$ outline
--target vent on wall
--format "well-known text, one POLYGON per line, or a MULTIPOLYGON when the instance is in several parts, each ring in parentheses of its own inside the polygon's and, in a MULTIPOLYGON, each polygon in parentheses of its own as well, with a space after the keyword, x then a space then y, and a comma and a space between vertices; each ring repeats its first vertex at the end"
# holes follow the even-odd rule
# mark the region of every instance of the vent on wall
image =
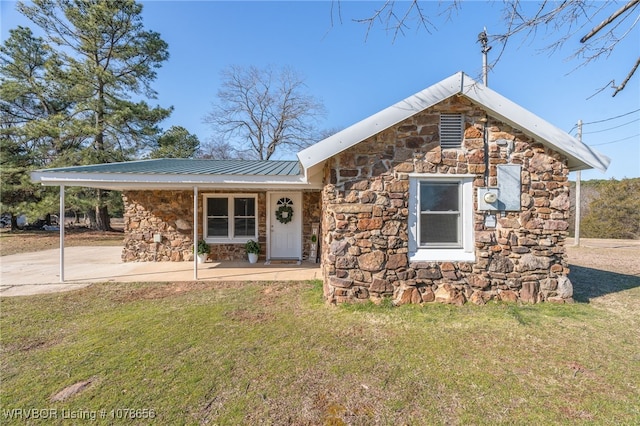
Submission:
POLYGON ((451 148, 460 148, 463 140, 463 115, 458 113, 440 113, 440 144, 442 149, 451 148))

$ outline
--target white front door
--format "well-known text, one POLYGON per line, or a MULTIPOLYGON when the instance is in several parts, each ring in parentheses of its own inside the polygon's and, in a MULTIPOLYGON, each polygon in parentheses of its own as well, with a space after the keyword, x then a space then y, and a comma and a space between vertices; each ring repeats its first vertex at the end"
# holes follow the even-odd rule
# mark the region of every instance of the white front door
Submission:
POLYGON ((301 192, 287 192, 285 193, 270 193, 270 208, 269 206, 270 224, 270 258, 275 259, 301 259, 302 252, 301 247, 302 211, 301 192))

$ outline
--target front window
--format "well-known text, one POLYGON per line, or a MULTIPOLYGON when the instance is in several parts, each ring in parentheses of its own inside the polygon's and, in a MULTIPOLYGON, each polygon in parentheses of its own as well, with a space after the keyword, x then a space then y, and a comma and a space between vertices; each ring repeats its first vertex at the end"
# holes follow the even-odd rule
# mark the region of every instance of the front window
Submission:
POLYGON ((205 238, 209 241, 245 241, 251 238, 256 238, 257 234, 256 196, 243 194, 241 195, 219 195, 205 195, 205 211, 204 232, 205 238))
POLYGON ((474 249, 473 204, 473 176, 467 175, 446 175, 410 174, 409 191, 409 256, 411 261, 473 261, 475 257, 474 249))

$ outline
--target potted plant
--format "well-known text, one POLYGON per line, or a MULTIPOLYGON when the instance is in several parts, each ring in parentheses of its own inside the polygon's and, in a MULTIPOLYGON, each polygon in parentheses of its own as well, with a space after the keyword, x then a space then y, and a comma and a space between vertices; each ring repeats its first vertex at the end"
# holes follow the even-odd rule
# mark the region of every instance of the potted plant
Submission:
POLYGON ((260 253, 260 247, 259 243, 253 240, 249 240, 245 245, 245 249, 248 255, 249 262, 253 264, 257 262, 259 253, 260 253))
POLYGON ((197 253, 198 263, 205 263, 207 259, 210 252, 210 246, 208 245, 204 239, 202 239, 198 241, 197 246, 197 253))

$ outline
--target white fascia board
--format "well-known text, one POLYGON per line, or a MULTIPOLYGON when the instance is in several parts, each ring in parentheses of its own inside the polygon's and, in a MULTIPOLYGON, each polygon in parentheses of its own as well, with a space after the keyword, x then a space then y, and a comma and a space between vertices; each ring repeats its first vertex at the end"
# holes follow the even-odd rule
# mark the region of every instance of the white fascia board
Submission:
POLYGON ((308 189, 320 189, 320 185, 307 183, 303 176, 271 176, 241 175, 209 175, 205 176, 193 175, 158 175, 102 173, 58 172, 37 171, 31 173, 32 182, 39 183, 45 186, 56 186, 63 185, 117 190, 136 189, 142 190, 149 189, 190 189, 196 186, 200 188, 251 189, 289 189, 293 188, 308 189))
POLYGON ((326 160, 360 142, 424 110, 461 91, 463 79, 463 73, 459 72, 436 84, 389 107, 301 151, 297 154, 300 162, 305 169, 309 168, 326 160))
POLYGON ((567 133, 487 87, 466 76, 462 94, 487 110, 490 115, 522 131, 537 140, 564 155, 569 159, 569 169, 573 171, 595 168, 605 173, 611 161, 608 157, 593 150, 567 133))

